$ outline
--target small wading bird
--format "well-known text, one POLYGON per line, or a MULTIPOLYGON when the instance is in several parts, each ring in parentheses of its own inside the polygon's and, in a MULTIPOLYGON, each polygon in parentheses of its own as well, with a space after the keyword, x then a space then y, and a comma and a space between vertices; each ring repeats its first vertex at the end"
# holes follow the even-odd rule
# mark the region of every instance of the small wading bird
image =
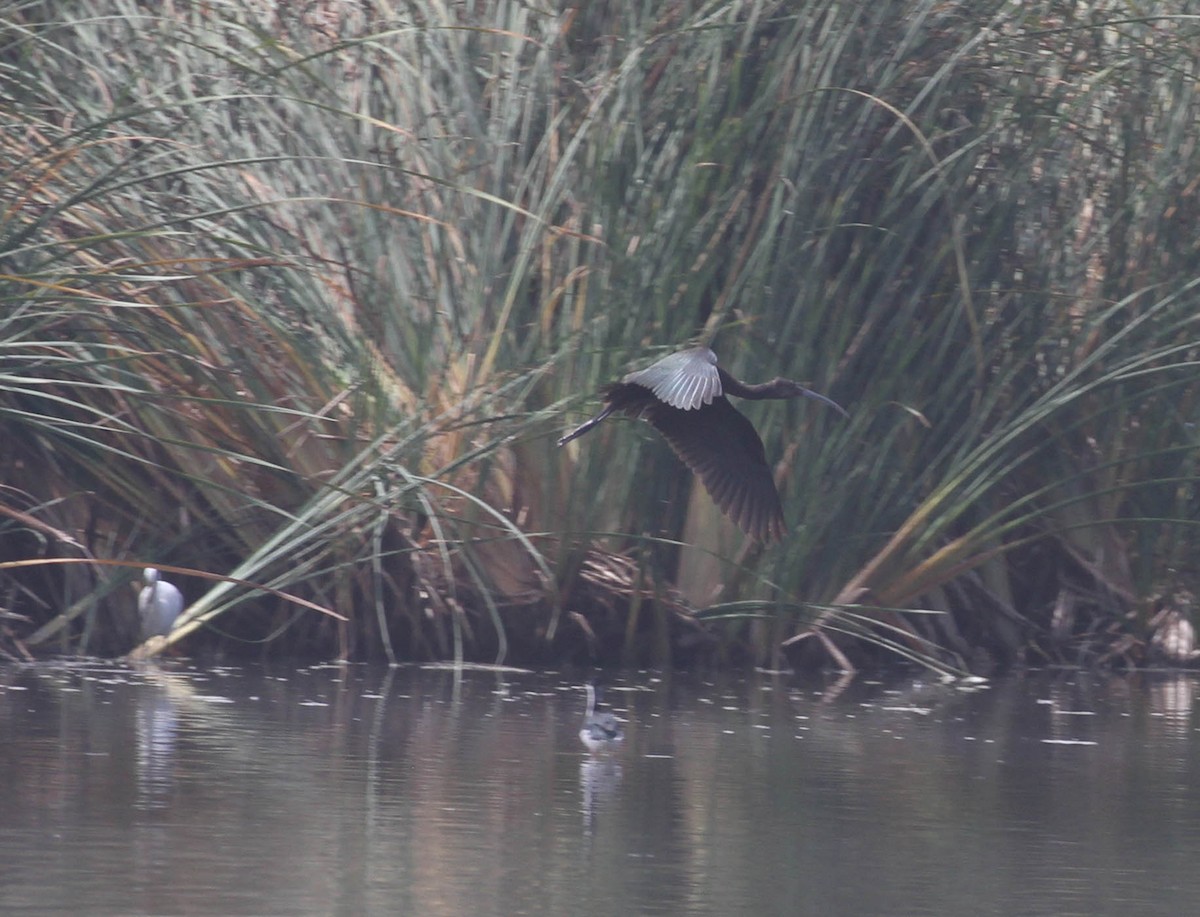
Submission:
POLYGON ((717 506, 750 536, 762 542, 778 541, 787 533, 781 503, 761 440, 750 421, 728 402, 727 395, 753 400, 808 397, 822 402, 848 417, 846 411, 830 399, 783 377, 761 384, 744 384, 719 367, 715 353, 706 347, 676 352, 601 389, 606 405, 602 412, 558 440, 559 447, 582 435, 615 412, 646 420, 665 437, 675 452, 701 480, 717 506))
POLYGON ((161 579, 157 569, 149 567, 143 571, 144 588, 139 592, 138 607, 141 623, 143 640, 154 636, 165 636, 172 628, 183 607, 183 598, 178 588, 172 584, 161 579))
POLYGON ((617 719, 612 713, 596 713, 597 690, 593 683, 588 683, 586 687, 587 693, 587 706, 579 737, 588 750, 593 753, 611 748, 623 741, 623 732, 617 719))

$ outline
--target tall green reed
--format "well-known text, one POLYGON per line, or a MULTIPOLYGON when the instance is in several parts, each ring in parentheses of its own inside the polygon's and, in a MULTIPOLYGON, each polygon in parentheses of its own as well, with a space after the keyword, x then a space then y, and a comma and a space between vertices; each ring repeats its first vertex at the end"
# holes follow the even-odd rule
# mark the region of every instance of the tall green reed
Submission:
POLYGON ((660 598, 675 581, 694 606, 755 601, 771 626, 743 632, 761 661, 811 622, 957 665, 975 643, 1012 659, 1040 640, 1049 603, 1110 561, 1129 567, 1128 595, 1147 597, 1177 575, 1191 506, 1192 295, 1188 217, 1194 208, 1190 20, 1099 5, 1083 21, 1058 19, 1054 5, 692 3, 545 11, 517 4, 364 4, 301 12, 270 4, 148 12, 141 4, 95 0, 66 20, 43 4, 14 4, 0 46, 15 117, 6 125, 0 295, 11 304, 0 411, 22 438, 8 504, 87 538, 96 554, 176 559, 353 608, 352 622, 302 621, 280 606, 222 617, 245 592, 217 586, 193 614, 247 641, 287 631, 291 647, 392 656, 503 656, 518 632, 530 657, 613 657, 675 618, 640 615, 639 582, 660 598), (693 339, 711 343, 736 374, 804 378, 852 409, 848 423, 803 403, 746 407, 774 458, 794 534, 779 548, 747 547, 652 436, 615 424, 566 451, 552 441, 599 383, 693 339), (588 637, 573 588, 594 544, 638 558, 620 593, 635 627, 588 637), (937 608, 943 615, 895 616, 903 609, 937 608))

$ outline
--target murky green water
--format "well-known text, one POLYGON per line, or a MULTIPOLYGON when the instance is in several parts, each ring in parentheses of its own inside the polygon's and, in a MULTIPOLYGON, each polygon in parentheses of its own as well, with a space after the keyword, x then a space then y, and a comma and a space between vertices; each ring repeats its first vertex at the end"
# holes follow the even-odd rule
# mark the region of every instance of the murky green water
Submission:
POLYGON ((0 669, 0 911, 6 914, 417 914, 428 915, 757 914, 1140 914, 1192 914, 1200 890, 1200 764, 1193 678, 1167 675, 1106 679, 1067 674, 1012 679, 972 692, 911 681, 887 685, 856 682, 839 694, 768 677, 720 682, 630 674, 616 681, 607 698, 626 724, 627 740, 617 756, 589 757, 576 738, 584 699, 576 681, 561 676, 349 667, 201 670, 181 665, 141 669, 75 665, 0 669))

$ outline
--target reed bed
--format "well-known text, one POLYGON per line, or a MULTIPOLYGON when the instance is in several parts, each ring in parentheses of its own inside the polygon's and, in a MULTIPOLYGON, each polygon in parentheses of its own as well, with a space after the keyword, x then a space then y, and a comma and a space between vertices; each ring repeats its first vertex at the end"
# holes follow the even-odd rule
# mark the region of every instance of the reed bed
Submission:
MULTIPOLYGON (((541 7, 509 2, 214 3, 0 2, 0 424, 0 561, 75 558, 191 568, 229 581, 179 580, 192 604, 171 640, 195 650, 376 658, 675 664, 735 662, 856 665, 897 656, 958 673, 1026 662, 1182 662, 1192 658, 1198 326, 1196 89, 1200 23, 1165 4, 976 3, 686 2, 541 7), (599 385, 691 341, 710 343, 737 376, 800 378, 851 409, 848 421, 809 402, 745 405, 767 446, 794 530, 780 547, 747 544, 648 429, 613 423, 559 451, 554 439, 588 409, 599 385), (338 612, 344 620, 286 601, 281 591, 338 612)), ((127 568, 100 563, 0 566, 3 653, 123 653, 138 641, 127 568)))

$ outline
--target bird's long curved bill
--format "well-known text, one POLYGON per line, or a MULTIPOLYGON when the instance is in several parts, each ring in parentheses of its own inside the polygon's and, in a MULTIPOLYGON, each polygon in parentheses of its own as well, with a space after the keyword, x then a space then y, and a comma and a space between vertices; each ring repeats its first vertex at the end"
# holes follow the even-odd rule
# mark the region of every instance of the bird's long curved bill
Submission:
POLYGON ((801 391, 805 396, 819 401, 834 409, 845 417, 849 417, 848 412, 837 403, 831 399, 817 392, 801 387, 801 391))

